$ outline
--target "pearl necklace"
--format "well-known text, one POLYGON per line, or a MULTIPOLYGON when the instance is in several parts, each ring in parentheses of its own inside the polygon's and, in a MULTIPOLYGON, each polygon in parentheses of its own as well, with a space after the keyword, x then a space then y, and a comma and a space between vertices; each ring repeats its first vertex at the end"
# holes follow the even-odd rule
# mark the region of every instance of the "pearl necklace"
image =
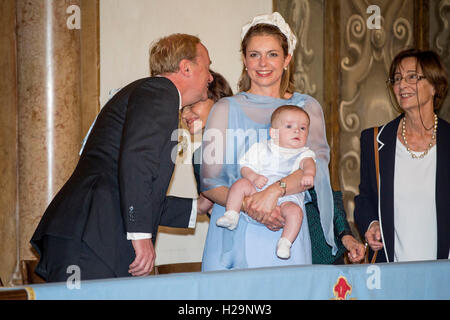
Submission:
POLYGON ((407 150, 410 154, 413 159, 420 159, 424 158, 432 147, 433 146, 433 142, 436 138, 437 128, 438 122, 438 118, 436 114, 434 114, 434 120, 433 133, 431 138, 431 142, 429 143, 428 147, 423 153, 418 156, 413 153, 410 149, 406 138, 406 124, 405 117, 403 117, 402 122, 402 133, 401 133, 403 141, 405 145, 407 150))

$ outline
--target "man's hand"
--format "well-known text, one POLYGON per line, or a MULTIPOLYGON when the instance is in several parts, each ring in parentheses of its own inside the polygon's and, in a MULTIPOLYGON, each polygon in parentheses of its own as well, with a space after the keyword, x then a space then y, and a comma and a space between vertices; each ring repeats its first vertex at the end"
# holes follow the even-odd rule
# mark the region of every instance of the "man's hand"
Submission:
POLYGON ((210 213, 211 215, 212 208, 214 204, 214 203, 207 198, 201 193, 200 194, 197 200, 197 214, 201 215, 205 215, 206 213, 210 213))
POLYGON ((132 244, 135 251, 136 257, 134 261, 130 264, 128 272, 134 276, 141 276, 148 275, 152 271, 156 257, 153 244, 151 239, 143 239, 141 240, 132 240, 132 244))
POLYGON ((344 246, 348 251, 348 256, 351 262, 353 263, 357 263, 361 261, 364 257, 365 251, 365 246, 354 238, 352 235, 346 235, 342 237, 342 242, 344 246))
POLYGON ((378 221, 376 221, 371 224, 369 228, 365 234, 365 238, 370 247, 373 251, 377 251, 383 248, 383 244, 381 240, 381 233, 380 226, 378 221))

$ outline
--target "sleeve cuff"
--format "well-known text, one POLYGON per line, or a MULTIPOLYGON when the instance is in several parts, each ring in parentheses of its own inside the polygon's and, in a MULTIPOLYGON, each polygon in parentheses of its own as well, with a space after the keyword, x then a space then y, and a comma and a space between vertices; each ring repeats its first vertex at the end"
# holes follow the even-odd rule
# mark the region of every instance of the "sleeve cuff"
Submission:
POLYGON ((353 236, 352 232, 350 231, 352 230, 348 230, 347 229, 343 230, 343 231, 339 233, 338 238, 338 239, 342 241, 342 238, 347 235, 349 235, 353 236))
POLYGON ((192 202, 192 207, 190 216, 189 221, 188 228, 194 228, 196 227, 197 209, 197 199, 193 199, 192 202))
POLYGON ((380 221, 377 220, 373 220, 369 225, 366 231, 368 231, 372 225, 373 223, 378 222, 380 221))
POLYGON ((150 233, 127 233, 127 240, 135 240, 150 239, 152 238, 152 234, 150 233))

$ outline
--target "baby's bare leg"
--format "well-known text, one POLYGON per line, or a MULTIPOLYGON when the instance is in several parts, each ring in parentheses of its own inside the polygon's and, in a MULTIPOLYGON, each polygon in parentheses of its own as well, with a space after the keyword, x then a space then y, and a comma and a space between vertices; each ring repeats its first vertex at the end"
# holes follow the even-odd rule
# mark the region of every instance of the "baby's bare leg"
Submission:
POLYGON ((285 202, 280 205, 281 210, 281 214, 284 218, 286 222, 283 230, 282 235, 277 244, 277 257, 284 259, 288 259, 290 256, 290 247, 297 237, 301 227, 303 219, 303 212, 301 208, 296 204, 292 202, 285 202))
POLYGON ((230 188, 227 196, 226 209, 228 211, 232 210, 240 213, 241 208, 244 198, 253 194, 256 192, 256 189, 249 179, 241 178, 234 183, 230 188))
POLYGON ((238 180, 231 186, 227 197, 226 210, 225 214, 217 219, 216 225, 220 227, 224 227, 232 230, 236 228, 239 220, 239 213, 241 209, 242 203, 245 197, 253 194, 257 191, 254 186, 248 179, 243 178, 238 180))
POLYGON ((294 242, 300 230, 302 224, 303 218, 303 211, 298 205, 293 202, 288 201, 281 204, 280 206, 281 210, 281 214, 285 219, 285 225, 283 228, 282 237, 286 238, 292 243, 294 242))

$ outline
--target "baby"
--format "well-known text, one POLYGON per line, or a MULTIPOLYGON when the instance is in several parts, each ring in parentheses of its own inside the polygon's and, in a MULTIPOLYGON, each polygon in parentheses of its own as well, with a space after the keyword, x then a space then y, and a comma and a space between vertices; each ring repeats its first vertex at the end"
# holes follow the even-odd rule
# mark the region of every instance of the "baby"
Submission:
POLYGON ((277 108, 273 113, 271 119, 271 127, 269 132, 271 139, 266 141, 253 144, 244 156, 239 161, 242 178, 238 180, 231 186, 227 197, 226 210, 225 214, 216 221, 217 225, 232 230, 236 228, 239 220, 239 214, 244 198, 274 183, 279 183, 284 192, 278 201, 285 224, 281 237, 278 242, 276 253, 279 258, 287 260, 290 256, 290 249, 300 230, 303 220, 304 192, 285 196, 286 186, 282 179, 298 169, 302 169, 304 173, 301 182, 302 186, 309 188, 313 186, 316 169, 314 152, 305 146, 308 136, 310 119, 308 115, 302 108, 292 105, 285 105, 277 108))

